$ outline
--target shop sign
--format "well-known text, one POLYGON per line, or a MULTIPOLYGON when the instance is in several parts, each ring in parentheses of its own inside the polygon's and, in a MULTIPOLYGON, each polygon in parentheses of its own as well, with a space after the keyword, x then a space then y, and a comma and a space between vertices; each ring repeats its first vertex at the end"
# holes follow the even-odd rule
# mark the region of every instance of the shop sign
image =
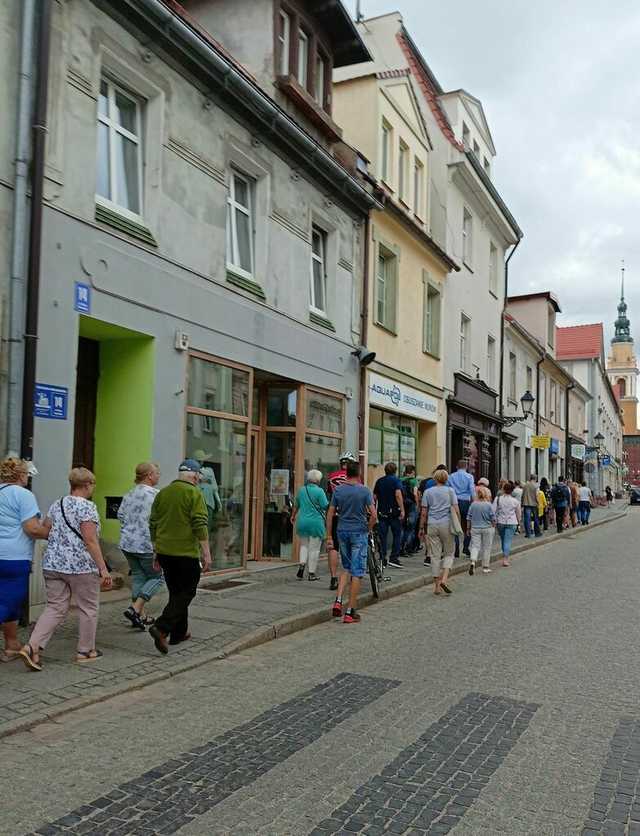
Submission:
POLYGON ((596 447, 590 447, 588 445, 585 449, 585 462, 592 464, 597 462, 597 457, 598 455, 596 447))
POLYGON ((35 417, 58 420, 66 420, 68 408, 68 389, 61 387, 42 384, 36 384, 34 408, 34 413, 35 417))
POLYGON ((551 438, 548 436, 537 436, 533 435, 531 439, 531 447, 534 449, 549 449, 551 445, 551 438))
POLYGON ((583 444, 572 444, 571 449, 571 454, 572 458, 581 461, 585 461, 586 450, 586 446, 583 444))
POLYGON ((74 308, 77 312, 89 314, 91 311, 91 289, 89 285, 80 282, 76 282, 75 285, 74 308))
POLYGON ((438 418, 438 404, 437 400, 420 391, 374 373, 369 373, 369 404, 414 417, 420 420, 436 423, 438 418))

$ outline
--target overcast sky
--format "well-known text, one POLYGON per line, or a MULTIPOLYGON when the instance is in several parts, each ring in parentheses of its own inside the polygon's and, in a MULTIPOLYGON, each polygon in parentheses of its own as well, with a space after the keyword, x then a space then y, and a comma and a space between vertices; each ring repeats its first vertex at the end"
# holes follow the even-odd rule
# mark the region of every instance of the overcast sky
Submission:
MULTIPOLYGON (((510 293, 522 293, 549 289, 558 295, 563 312, 560 325, 603 321, 610 336, 618 302, 621 258, 626 259, 627 297, 633 333, 640 342, 640 118, 637 61, 640 38, 640 4, 635 0, 538 0, 534 4, 527 0, 458 0, 454 4, 433 0, 360 0, 366 17, 397 10, 445 91, 462 87, 482 101, 496 146, 494 182, 526 236, 510 263, 510 293)), ((346 4, 353 13, 356 0, 347 0, 346 4)))

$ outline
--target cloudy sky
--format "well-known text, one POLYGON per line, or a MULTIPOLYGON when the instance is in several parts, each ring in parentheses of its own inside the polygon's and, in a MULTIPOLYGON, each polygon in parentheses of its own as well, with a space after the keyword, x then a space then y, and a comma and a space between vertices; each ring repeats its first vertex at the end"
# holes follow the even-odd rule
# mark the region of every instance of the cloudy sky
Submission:
MULTIPOLYGON (((526 235, 510 266, 512 293, 550 289, 558 295, 563 310, 562 325, 604 321, 609 334, 616 314, 622 257, 627 265, 627 295, 633 331, 640 343, 640 119, 637 60, 640 37, 640 4, 635 0, 538 0, 534 4, 526 0, 458 0, 453 5, 435 0, 360 0, 366 17, 397 10, 444 89, 464 88, 482 101, 497 149, 494 181, 526 235)), ((355 0, 345 3, 354 12, 355 0)))

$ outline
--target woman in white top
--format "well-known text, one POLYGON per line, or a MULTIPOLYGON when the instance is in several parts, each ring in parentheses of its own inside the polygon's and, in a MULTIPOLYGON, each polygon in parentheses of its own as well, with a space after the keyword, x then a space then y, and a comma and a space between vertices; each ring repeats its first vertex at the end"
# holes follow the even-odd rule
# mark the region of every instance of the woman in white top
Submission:
POLYGON ((578 512, 579 522, 583 525, 588 525, 589 523, 591 510, 593 499, 593 495, 591 489, 587 487, 587 483, 583 481, 580 488, 578 490, 579 495, 578 512))
POLYGON ((502 566, 510 566, 509 559, 513 537, 521 521, 521 502, 512 495, 515 487, 513 482, 509 481, 504 484, 501 494, 497 496, 493 503, 493 507, 496 517, 497 529, 500 537, 503 557, 502 566))
POLYGON ((149 531, 149 519, 153 503, 158 492, 157 486, 160 476, 160 469, 155 463, 144 462, 137 465, 135 473, 135 487, 125 495, 118 511, 118 519, 121 525, 120 547, 128 562, 132 580, 132 603, 123 614, 134 627, 144 631, 146 625, 154 624, 154 619, 144 613, 145 606, 164 584, 162 571, 154 569, 154 554, 149 531))
POLYGON ((76 662, 94 661, 104 654, 95 648, 101 579, 105 588, 111 588, 111 578, 99 545, 100 523, 97 508, 90 499, 95 489, 95 476, 88 469, 81 467, 72 469, 69 475, 70 493, 57 501, 51 506, 43 525, 48 531, 48 543, 43 559, 43 569, 47 598, 46 608, 38 620, 28 642, 19 652, 28 669, 41 671, 40 653, 46 646, 58 626, 64 622, 69 611, 72 595, 78 611, 79 632, 76 662))

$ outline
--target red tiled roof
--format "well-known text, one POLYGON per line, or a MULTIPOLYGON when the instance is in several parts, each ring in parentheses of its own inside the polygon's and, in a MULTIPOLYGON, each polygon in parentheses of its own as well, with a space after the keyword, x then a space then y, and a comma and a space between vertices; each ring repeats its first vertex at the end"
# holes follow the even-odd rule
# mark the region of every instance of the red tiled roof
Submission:
POLYGON ((603 348, 603 323, 598 323, 584 325, 556 328, 556 357, 561 360, 600 358, 603 348))

